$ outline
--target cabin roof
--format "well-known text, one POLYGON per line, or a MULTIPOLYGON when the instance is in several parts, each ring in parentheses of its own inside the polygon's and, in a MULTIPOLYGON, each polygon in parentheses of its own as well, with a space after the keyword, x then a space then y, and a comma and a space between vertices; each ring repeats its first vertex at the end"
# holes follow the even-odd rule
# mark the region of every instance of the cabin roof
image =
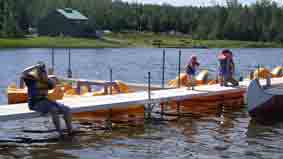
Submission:
POLYGON ((72 20, 88 20, 88 18, 78 11, 70 8, 67 8, 63 9, 57 9, 57 13, 58 12, 66 18, 72 20))

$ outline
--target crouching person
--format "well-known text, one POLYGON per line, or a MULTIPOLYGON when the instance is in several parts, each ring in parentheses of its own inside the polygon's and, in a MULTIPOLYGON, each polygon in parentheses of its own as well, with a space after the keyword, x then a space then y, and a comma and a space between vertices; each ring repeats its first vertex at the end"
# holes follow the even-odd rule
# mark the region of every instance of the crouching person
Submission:
POLYGON ((199 63, 196 56, 195 55, 191 56, 191 57, 187 65, 186 66, 186 71, 188 82, 188 88, 192 87, 192 91, 194 89, 195 83, 195 79, 196 71, 200 64, 199 63))
POLYGON ((70 136, 72 133, 72 120, 71 113, 69 107, 65 106, 64 105, 48 99, 48 90, 54 88, 55 84, 54 80, 48 78, 48 77, 44 63, 39 63, 39 64, 29 67, 24 70, 22 74, 22 78, 24 81, 27 87, 28 91, 28 105, 31 110, 42 113, 43 114, 47 114, 47 113, 51 114, 53 122, 60 136, 63 136, 63 132, 61 129, 60 123, 59 114, 63 114, 64 120, 65 120, 68 133, 70 136))

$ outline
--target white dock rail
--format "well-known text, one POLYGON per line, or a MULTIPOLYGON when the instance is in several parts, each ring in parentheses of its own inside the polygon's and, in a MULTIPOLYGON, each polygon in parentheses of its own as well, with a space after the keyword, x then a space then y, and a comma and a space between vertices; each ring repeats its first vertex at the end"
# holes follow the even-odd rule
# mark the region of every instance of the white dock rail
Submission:
MULTIPOLYGON (((101 109, 117 108, 122 107, 129 107, 132 105, 152 103, 158 103, 170 101, 174 100, 176 101, 180 101, 185 99, 189 99, 193 97, 200 97, 205 96, 220 95, 226 93, 231 93, 245 91, 250 82, 251 81, 245 81, 241 82, 239 87, 222 87, 218 85, 220 84, 199 86, 195 87, 195 90, 188 90, 187 88, 183 88, 160 90, 156 90, 151 92, 151 99, 149 102, 148 96, 148 92, 138 92, 125 94, 109 95, 101 96, 81 97, 64 98, 63 100, 57 101, 70 107, 72 112, 80 112, 93 111, 101 109)), ((33 118, 40 117, 40 113, 35 112, 29 110, 27 103, 22 104, 6 105, 0 105, 0 121, 13 120, 33 118)), ((283 78, 274 78, 270 80, 272 85, 273 86, 283 85, 283 78)), ((265 86, 266 80, 260 80, 261 84, 265 86)))

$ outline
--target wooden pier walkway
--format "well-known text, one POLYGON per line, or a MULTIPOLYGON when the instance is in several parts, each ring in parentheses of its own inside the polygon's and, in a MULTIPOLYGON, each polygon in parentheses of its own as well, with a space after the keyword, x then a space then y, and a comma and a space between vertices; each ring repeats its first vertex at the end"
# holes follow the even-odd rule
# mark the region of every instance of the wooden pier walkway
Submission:
MULTIPOLYGON (((218 85, 220 84, 199 86, 195 87, 195 90, 189 90, 186 88, 166 89, 162 90, 156 90, 152 91, 150 95, 151 99, 150 99, 147 91, 124 94, 108 95, 104 96, 82 97, 78 97, 66 98, 57 102, 62 103, 70 107, 73 112, 77 112, 94 111, 100 109, 104 109, 124 107, 128 107, 132 105, 142 104, 157 103, 167 102, 172 100, 177 101, 187 100, 193 97, 199 97, 217 95, 233 93, 245 91, 250 82, 251 81, 245 81, 241 82, 239 87, 222 87, 218 85)), ((6 105, 0 105, 0 121, 12 120, 32 118, 40 117, 40 114, 29 110, 28 106, 25 102, 24 104, 6 105)), ((272 78, 271 81, 272 86, 276 86, 283 85, 283 78, 272 78)), ((261 85, 266 85, 266 80, 260 80, 261 85)))

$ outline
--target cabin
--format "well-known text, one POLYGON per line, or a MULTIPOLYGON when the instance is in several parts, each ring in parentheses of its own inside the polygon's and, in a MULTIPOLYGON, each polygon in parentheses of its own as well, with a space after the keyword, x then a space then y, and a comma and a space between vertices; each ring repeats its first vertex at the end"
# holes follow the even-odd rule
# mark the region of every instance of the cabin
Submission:
POLYGON ((96 33, 95 28, 90 25, 89 20, 87 17, 78 11, 70 8, 67 8, 63 9, 57 9, 50 13, 45 17, 40 20, 38 24, 38 32, 39 36, 62 36, 81 37, 96 37, 96 33))

